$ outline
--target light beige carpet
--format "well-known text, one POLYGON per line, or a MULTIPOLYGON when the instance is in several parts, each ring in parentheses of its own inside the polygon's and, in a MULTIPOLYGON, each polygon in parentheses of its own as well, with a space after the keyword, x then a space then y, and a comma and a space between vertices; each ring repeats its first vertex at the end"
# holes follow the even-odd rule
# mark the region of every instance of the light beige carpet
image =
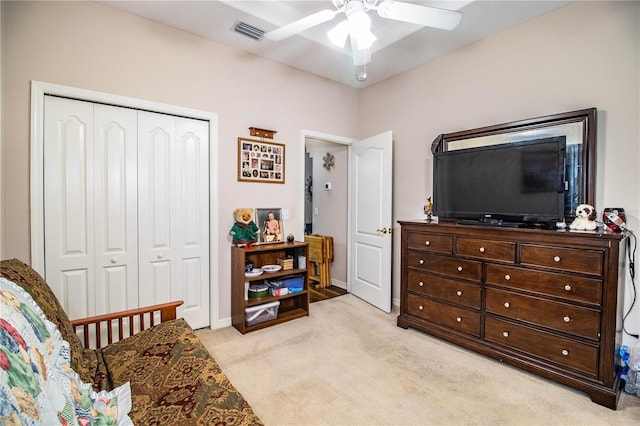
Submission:
POLYGON ((405 330, 396 326, 396 313, 386 314, 350 294, 311 305, 310 316, 244 335, 230 327, 218 330, 199 330, 198 334, 230 380, 250 403, 260 418, 268 425, 503 425, 640 425, 640 398, 622 393, 618 410, 614 411, 591 402, 586 394, 455 346, 412 329, 405 330))

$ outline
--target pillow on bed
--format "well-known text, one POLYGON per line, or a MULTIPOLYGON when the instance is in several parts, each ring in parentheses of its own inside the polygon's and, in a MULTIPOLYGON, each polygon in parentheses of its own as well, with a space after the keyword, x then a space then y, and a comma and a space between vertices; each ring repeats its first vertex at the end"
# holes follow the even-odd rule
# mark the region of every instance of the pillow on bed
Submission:
POLYGON ((70 346, 62 337, 56 326, 47 319, 28 293, 18 285, 4 278, 0 279, 0 423, 32 425, 37 424, 53 425, 58 424, 132 424, 128 416, 131 406, 131 397, 128 384, 109 392, 95 393, 89 384, 84 384, 70 366, 70 346))

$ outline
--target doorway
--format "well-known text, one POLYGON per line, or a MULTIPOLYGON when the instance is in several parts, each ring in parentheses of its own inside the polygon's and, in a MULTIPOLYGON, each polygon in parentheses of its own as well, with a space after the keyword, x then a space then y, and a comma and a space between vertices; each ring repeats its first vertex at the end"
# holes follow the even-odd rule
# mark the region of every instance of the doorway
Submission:
POLYGON ((331 264, 331 286, 347 291, 347 283, 348 197, 348 173, 349 145, 313 138, 306 138, 305 145, 305 235, 315 234, 333 237, 333 260, 331 264))
MULTIPOLYGON (((307 146, 309 141, 309 157, 317 159, 313 162, 312 228, 313 234, 321 234, 325 231, 316 226, 316 217, 321 215, 319 194, 326 195, 325 222, 333 226, 344 218, 347 226, 335 236, 344 239, 343 255, 333 250, 335 259, 343 256, 346 273, 346 290, 386 312, 391 312, 391 262, 392 256, 390 232, 392 225, 392 132, 388 131, 360 141, 355 139, 341 137, 303 130, 301 134, 300 167, 305 170, 307 146), (338 150, 345 154, 343 175, 329 174, 340 162, 329 150, 332 144, 339 144, 338 150), (312 141, 322 141, 318 154, 310 153, 312 141), (345 190, 343 197, 333 195, 338 190, 345 190), (321 177, 316 171, 321 168, 326 170, 321 177), (338 204, 341 200, 346 203, 342 209, 338 204), (321 164, 317 158, 322 158, 321 164)), ((304 212, 306 176, 302 172, 300 180, 300 212, 304 212)), ((304 227, 304 221, 301 221, 300 232, 304 227)), ((335 284, 336 280, 331 277, 331 282, 335 284)))
POLYGON ((304 213, 304 234, 319 234, 333 237, 333 246, 334 260, 331 264, 331 283, 334 291, 341 292, 348 292, 348 258, 347 254, 348 240, 348 189, 349 155, 350 144, 357 140, 305 130, 302 133, 304 176, 304 185, 301 202, 304 213))

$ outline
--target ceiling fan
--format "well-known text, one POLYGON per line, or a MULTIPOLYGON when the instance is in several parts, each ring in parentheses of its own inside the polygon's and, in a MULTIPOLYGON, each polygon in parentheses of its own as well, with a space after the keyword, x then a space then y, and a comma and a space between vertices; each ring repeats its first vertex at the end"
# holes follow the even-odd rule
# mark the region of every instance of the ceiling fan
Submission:
POLYGON ((317 12, 264 34, 265 39, 279 41, 331 20, 340 13, 344 13, 346 17, 327 33, 332 42, 343 48, 348 36, 350 40, 354 64, 358 66, 370 63, 370 47, 377 38, 370 31, 371 21, 367 13, 374 9, 380 17, 447 30, 452 30, 459 24, 462 18, 461 12, 390 0, 332 0, 336 10, 327 9, 317 12))

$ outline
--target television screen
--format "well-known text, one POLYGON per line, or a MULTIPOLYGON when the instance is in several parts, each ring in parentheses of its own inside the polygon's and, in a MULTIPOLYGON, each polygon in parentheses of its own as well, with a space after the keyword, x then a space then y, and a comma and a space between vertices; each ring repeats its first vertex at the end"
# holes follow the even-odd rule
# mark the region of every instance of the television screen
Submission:
POLYGON ((564 219, 564 205, 566 138, 562 136, 496 145, 441 152, 435 152, 434 157, 434 215, 444 218, 477 219, 485 222, 510 221, 529 223, 544 223, 560 221, 564 219))

